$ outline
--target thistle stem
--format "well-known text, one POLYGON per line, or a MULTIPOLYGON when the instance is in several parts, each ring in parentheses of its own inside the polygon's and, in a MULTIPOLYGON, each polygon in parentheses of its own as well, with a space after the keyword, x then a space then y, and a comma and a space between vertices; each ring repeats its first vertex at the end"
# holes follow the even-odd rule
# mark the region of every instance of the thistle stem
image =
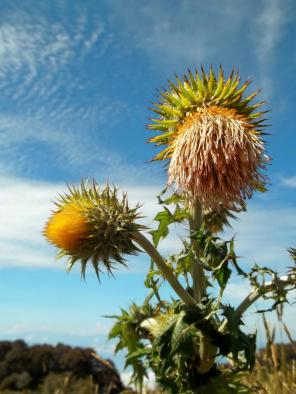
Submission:
POLYGON ((147 253, 152 259, 158 267, 162 273, 164 277, 169 283, 176 293, 184 302, 188 306, 193 306, 197 304, 194 298, 190 296, 182 286, 174 274, 172 270, 166 263, 163 257, 159 253, 152 243, 142 234, 138 232, 134 234, 134 241, 137 242, 140 247, 147 252, 147 253))
MULTIPOLYGON (((199 259, 199 251, 196 240, 192 239, 191 243, 194 253, 192 264, 192 268, 191 272, 193 283, 193 297, 199 302, 202 297, 206 284, 206 280, 203 268, 199 259)), ((190 214, 189 219, 190 233, 191 235, 198 230, 199 230, 202 224, 203 217, 202 212, 202 206, 198 200, 196 199, 190 207, 190 214)))
MULTIPOLYGON (((237 308, 236 312, 242 315, 247 309, 259 299, 265 295, 272 292, 277 290, 279 287, 296 286, 296 278, 295 274, 294 274, 276 278, 272 281, 267 283, 263 286, 259 288, 257 288, 250 292, 247 296, 240 304, 237 308)), ((223 333, 225 331, 227 324, 227 319, 225 319, 220 327, 219 331, 223 333)))
POLYGON ((296 284, 295 281, 295 275, 288 275, 279 278, 275 278, 273 281, 266 283, 266 285, 252 291, 241 303, 238 307, 237 306, 236 312, 242 314, 255 302, 264 295, 277 290, 277 288, 281 287, 283 288, 287 286, 294 286, 294 288, 296 284))

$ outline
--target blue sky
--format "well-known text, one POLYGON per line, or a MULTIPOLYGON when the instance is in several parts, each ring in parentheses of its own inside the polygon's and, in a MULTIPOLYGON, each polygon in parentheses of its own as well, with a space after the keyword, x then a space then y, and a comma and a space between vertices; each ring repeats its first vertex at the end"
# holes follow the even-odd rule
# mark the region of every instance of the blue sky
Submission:
MULTIPOLYGON (((89 272, 85 283, 80 281, 78 270, 67 276, 63 263, 55 260, 55 249, 45 243, 41 232, 56 194, 63 191, 66 183, 78 183, 82 177, 95 178, 101 183, 109 180, 128 192, 132 204, 142 202, 147 224, 153 226, 152 219, 157 210, 154 196, 167 181, 161 164, 147 162, 155 153, 154 147, 146 142, 151 134, 145 128, 149 114, 148 106, 156 97, 156 89, 166 85, 166 80, 185 73, 188 68, 213 65, 215 70, 222 64, 228 74, 235 66, 243 79, 252 78, 251 89, 263 88, 260 98, 268 101, 270 130, 267 148, 273 159, 268 171, 271 182, 268 193, 254 196, 248 210, 225 236, 236 235, 238 252, 245 267, 257 262, 283 271, 290 262, 284 249, 296 244, 296 170, 294 117, 296 97, 296 57, 295 53, 296 27, 296 8, 294 0, 240 1, 158 0, 143 1, 139 0, 83 0, 21 1, 2 0, 0 6, 0 215, 1 219, 0 234, 0 339, 21 337, 31 342, 63 342, 94 347, 103 355, 112 357, 112 345, 105 340, 110 324, 102 315, 115 313, 133 301, 140 301, 144 295, 142 281, 149 264, 144 255, 129 259, 128 270, 119 270, 115 280, 105 276, 100 286, 93 273, 89 272)), ((246 287, 235 280, 227 296, 236 304, 246 293, 246 287)), ((165 254, 176 246, 176 238, 162 242, 161 249, 165 254)), ((287 312, 287 322, 296 335, 296 324, 287 312)), ((250 314, 250 328, 259 320, 250 314)))

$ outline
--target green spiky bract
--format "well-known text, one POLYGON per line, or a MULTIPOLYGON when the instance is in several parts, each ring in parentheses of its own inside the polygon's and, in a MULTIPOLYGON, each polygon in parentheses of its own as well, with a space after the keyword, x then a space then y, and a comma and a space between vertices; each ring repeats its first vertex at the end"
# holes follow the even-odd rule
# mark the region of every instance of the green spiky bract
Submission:
MULTIPOLYGON (((174 136, 176 130, 184 121, 188 115, 193 114, 200 109, 213 106, 230 109, 234 109, 238 115, 242 115, 260 134, 264 134, 263 130, 266 125, 265 121, 262 117, 267 111, 256 111, 265 103, 263 101, 252 104, 252 101, 260 91, 256 91, 244 98, 243 96, 252 81, 248 80, 242 84, 238 73, 233 70, 227 79, 224 78, 224 72, 221 66, 217 78, 211 66, 208 76, 201 66, 201 74, 196 70, 194 74, 189 70, 187 75, 184 75, 183 80, 176 76, 176 83, 168 81, 170 88, 159 92, 159 103, 153 103, 151 110, 159 116, 159 118, 151 119, 152 123, 146 126, 152 130, 160 130, 162 134, 149 139, 158 146, 168 144, 174 136)), ((164 159, 157 157, 154 159, 164 159)))
POLYGON ((68 186, 68 192, 59 196, 59 200, 55 203, 59 210, 69 204, 76 203, 81 209, 81 213, 85 217, 89 230, 88 238, 83 242, 76 252, 64 250, 59 251, 58 258, 68 256, 68 270, 69 272, 77 261, 81 261, 81 274, 84 279, 88 261, 91 261, 98 278, 102 267, 106 269, 108 274, 112 274, 113 264, 118 263, 125 265, 124 255, 136 255, 140 250, 133 244, 133 235, 137 232, 146 228, 135 221, 141 217, 138 211, 139 205, 134 208, 129 207, 126 194, 122 194, 121 199, 118 195, 118 189, 107 184, 101 191, 95 180, 89 186, 87 182, 82 181, 80 187, 68 186))

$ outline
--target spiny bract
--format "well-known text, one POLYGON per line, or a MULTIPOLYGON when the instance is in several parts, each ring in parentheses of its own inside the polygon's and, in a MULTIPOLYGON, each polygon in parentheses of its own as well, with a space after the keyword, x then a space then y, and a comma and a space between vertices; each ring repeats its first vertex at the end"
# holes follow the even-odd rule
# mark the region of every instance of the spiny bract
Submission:
POLYGON ((170 90, 160 92, 160 104, 155 103, 152 110, 159 115, 159 119, 152 119, 153 123, 147 126, 153 130, 158 130, 163 133, 148 140, 159 146, 165 145, 167 147, 155 156, 154 160, 161 160, 170 159, 168 171, 168 184, 174 184, 179 192, 192 198, 197 198, 206 209, 218 209, 222 207, 231 209, 238 205, 243 205, 245 199, 252 196, 253 191, 264 187, 267 179, 261 172, 269 158, 264 153, 263 130, 265 126, 263 116, 267 111, 256 111, 264 102, 250 104, 258 92, 252 94, 245 98, 242 97, 250 83, 249 79, 240 86, 241 81, 237 73, 232 72, 228 79, 224 79, 222 67, 217 79, 211 66, 208 76, 202 68, 201 75, 197 72, 193 75, 189 70, 182 82, 177 76, 175 84, 169 81, 170 90))
POLYGON ((140 217, 138 211, 139 206, 133 209, 129 208, 126 193, 119 198, 116 188, 106 185, 101 191, 97 184, 93 181, 92 185, 82 182, 80 187, 69 187, 69 191, 63 195, 61 195, 55 204, 57 208, 49 219, 44 230, 44 234, 48 241, 61 249, 57 257, 69 256, 68 269, 70 271, 76 261, 81 261, 81 273, 84 278, 87 263, 90 259, 98 277, 102 266, 111 274, 114 262, 125 264, 123 255, 128 254, 135 254, 139 251, 133 242, 133 235, 145 227, 135 222, 140 217))

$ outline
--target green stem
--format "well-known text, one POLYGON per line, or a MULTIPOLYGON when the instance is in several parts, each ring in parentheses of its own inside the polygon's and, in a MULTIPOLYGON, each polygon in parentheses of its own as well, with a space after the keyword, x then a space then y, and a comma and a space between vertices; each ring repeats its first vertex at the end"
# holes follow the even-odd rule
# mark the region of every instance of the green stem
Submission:
MULTIPOLYGON (((284 276, 283 277, 277 278, 261 287, 255 289, 247 295, 247 296, 240 304, 237 308, 236 312, 242 315, 247 309, 259 299, 265 295, 272 292, 276 291, 280 287, 286 287, 291 286, 295 287, 296 283, 296 278, 294 274, 290 275, 284 276)), ((227 319, 225 319, 219 329, 220 332, 224 333, 227 326, 227 319)))
MULTIPOLYGON (((191 272, 193 284, 193 295, 194 299, 198 302, 200 301, 204 293, 206 286, 206 278, 204 272, 200 259, 200 251, 197 242, 194 238, 191 238, 191 243, 194 254, 193 255, 192 267, 191 272)), ((200 339, 199 350, 200 364, 198 368, 198 371, 203 374, 209 371, 212 367, 215 362, 215 357, 217 353, 217 347, 212 344, 210 339, 206 335, 202 335, 200 339)), ((190 213, 189 218, 190 234, 191 236, 197 231, 201 228, 203 220, 203 215, 202 206, 200 202, 196 199, 189 207, 190 213)))
POLYGON ((295 275, 288 275, 283 277, 277 278, 263 286, 259 288, 252 291, 241 303, 238 307, 237 306, 236 312, 242 314, 254 303, 260 298, 266 294, 275 291, 280 287, 294 286, 295 288, 295 275))
MULTIPOLYGON (((191 242, 194 253, 194 257, 192 263, 192 271, 191 271, 193 283, 193 297, 199 302, 202 297, 206 284, 206 280, 203 268, 199 259, 199 251, 196 239, 195 241, 193 238, 191 242)), ((190 214, 189 218, 190 234, 192 234, 198 230, 199 230, 202 224, 203 217, 202 216, 202 206, 198 200, 196 199, 190 207, 190 214)))
POLYGON ((165 279, 166 279, 177 294, 184 302, 188 306, 192 306, 196 305, 195 299, 190 296, 182 286, 174 274, 173 270, 168 266, 163 258, 156 249, 153 245, 144 235, 139 232, 134 234, 134 241, 137 242, 140 247, 145 250, 155 263, 159 269, 162 273, 165 279))
MULTIPOLYGON (((151 287, 153 292, 159 303, 163 302, 162 301, 159 294, 158 289, 161 286, 158 286, 158 281, 156 281, 153 279, 152 278, 152 283, 151 287)), ((155 261, 151 260, 150 269, 151 272, 154 268, 154 262, 155 261)))

